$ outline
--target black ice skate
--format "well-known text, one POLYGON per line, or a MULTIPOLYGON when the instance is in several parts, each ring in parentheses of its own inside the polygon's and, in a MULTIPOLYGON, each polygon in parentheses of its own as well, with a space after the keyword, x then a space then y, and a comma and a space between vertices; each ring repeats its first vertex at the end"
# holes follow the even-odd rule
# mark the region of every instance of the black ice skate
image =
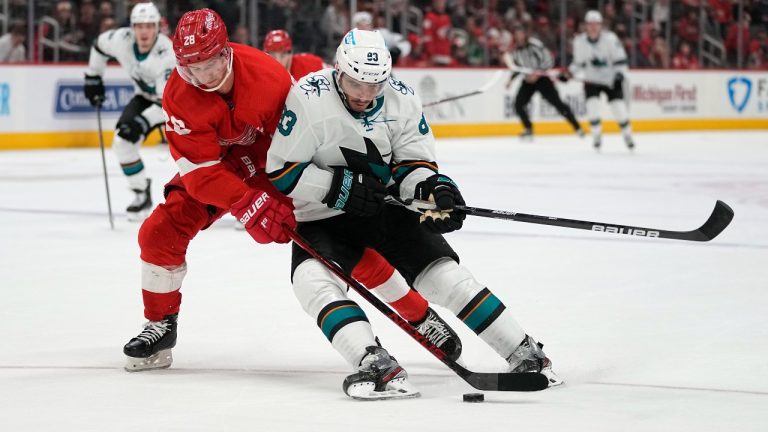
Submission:
POLYGON ((135 194, 134 201, 128 206, 126 210, 129 221, 142 221, 148 216, 152 208, 152 202, 150 189, 151 183, 151 179, 147 179, 147 183, 145 189, 132 189, 135 194))
POLYGON ((131 339, 124 347, 124 353, 127 357, 125 369, 130 372, 164 368, 169 368, 173 360, 171 350, 175 346, 177 338, 177 314, 165 316, 162 321, 150 321, 145 323, 143 331, 136 337, 131 339))
POLYGON ((597 139, 596 137, 593 143, 593 146, 595 150, 595 151, 599 152, 601 147, 601 139, 599 136, 597 139))
POLYGON ((634 141, 633 141, 632 137, 627 136, 626 138, 625 136, 625 143, 627 147, 630 151, 634 151, 635 145, 634 141))
POLYGON ((526 335, 524 339, 511 355, 506 359, 509 364, 509 372, 517 373, 532 372, 537 372, 543 374, 548 378, 550 387, 563 384, 563 380, 556 375, 552 370, 552 365, 551 361, 545 354, 542 349, 544 345, 537 342, 530 336, 526 335))
POLYGON ((358 368, 358 372, 345 378, 343 385, 343 389, 346 394, 354 399, 363 400, 375 400, 413 398, 421 395, 408 381, 408 374, 397 362, 395 358, 390 356, 386 350, 377 346, 369 346, 366 353, 362 359, 358 368))
POLYGON ((523 131, 519 136, 521 141, 526 142, 532 142, 533 140, 533 134, 532 129, 528 128, 527 128, 523 130, 523 131))
POLYGON ((438 315, 431 308, 427 308, 427 312, 424 318, 421 322, 412 322, 411 324, 415 327, 417 331, 445 353, 450 360, 455 361, 460 357, 462 349, 461 341, 453 329, 438 315))

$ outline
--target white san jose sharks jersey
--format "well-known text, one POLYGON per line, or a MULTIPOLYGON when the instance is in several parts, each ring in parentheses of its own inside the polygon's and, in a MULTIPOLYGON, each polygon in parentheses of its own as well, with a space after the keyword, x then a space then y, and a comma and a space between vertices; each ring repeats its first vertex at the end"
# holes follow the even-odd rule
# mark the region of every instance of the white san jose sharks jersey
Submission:
POLYGON ((583 79, 588 82, 611 86, 617 73, 626 74, 628 67, 627 55, 621 42, 615 33, 603 29, 596 41, 590 41, 586 32, 575 36, 573 43, 573 61, 569 68, 570 72, 576 75, 583 71, 583 79))
POLYGON ((331 209, 321 202, 329 191, 332 179, 332 166, 345 166, 354 171, 378 177, 386 184, 395 186, 403 198, 412 198, 416 184, 437 172, 433 134, 423 114, 421 102, 411 87, 392 78, 365 113, 350 112, 343 103, 337 87, 335 69, 329 68, 305 76, 294 85, 288 95, 282 116, 268 152, 266 168, 270 179, 279 190, 294 199, 297 220, 304 221, 323 219, 340 214, 341 210, 331 209))
POLYGON ((103 32, 96 40, 91 50, 87 74, 103 76, 109 58, 115 58, 127 72, 133 82, 136 93, 153 102, 160 103, 166 82, 175 66, 175 57, 170 39, 163 34, 159 34, 155 44, 148 53, 139 54, 133 30, 128 27, 103 32))

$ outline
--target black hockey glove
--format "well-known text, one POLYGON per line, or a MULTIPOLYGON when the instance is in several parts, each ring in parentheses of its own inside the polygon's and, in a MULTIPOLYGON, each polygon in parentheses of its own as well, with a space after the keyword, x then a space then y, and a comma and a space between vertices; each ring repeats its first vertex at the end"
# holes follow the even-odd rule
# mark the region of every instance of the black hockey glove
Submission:
POLYGON ((460 229, 467 214, 455 209, 457 205, 464 205, 465 203, 457 185, 447 176, 440 174, 436 174, 417 184, 415 191, 415 198, 435 202, 437 210, 426 210, 422 215, 420 221, 425 227, 434 232, 443 234, 460 229))
POLYGON ((93 106, 101 105, 105 98, 105 88, 101 76, 95 75, 97 76, 85 75, 84 92, 86 97, 93 106))
POLYGON ((616 91, 621 90, 623 85, 624 77, 624 76, 621 72, 617 72, 614 79, 613 85, 613 89, 616 91))
POLYGON ((139 114, 128 120, 119 122, 117 126, 117 135, 130 142, 135 143, 140 139, 143 134, 145 137, 149 130, 149 123, 146 118, 139 114))
POLYGON ((327 207, 338 209, 355 216, 372 216, 380 212, 385 204, 384 199, 387 194, 386 187, 376 178, 360 173, 356 173, 345 167, 333 167, 334 171, 330 189, 322 201, 327 207))

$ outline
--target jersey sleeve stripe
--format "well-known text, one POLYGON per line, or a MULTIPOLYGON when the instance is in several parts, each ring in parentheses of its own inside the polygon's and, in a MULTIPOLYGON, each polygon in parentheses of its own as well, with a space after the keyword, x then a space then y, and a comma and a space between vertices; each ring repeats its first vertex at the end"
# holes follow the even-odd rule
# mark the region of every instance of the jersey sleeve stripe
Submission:
POLYGON ((287 162, 282 169, 268 173, 268 178, 279 191, 285 194, 292 192, 298 182, 300 177, 309 164, 309 162, 305 162, 301 163, 297 162, 287 162))
POLYGON ((210 161, 196 164, 183 157, 176 160, 176 163, 179 169, 179 174, 182 176, 186 175, 198 169, 209 167, 221 163, 218 161, 210 161))
POLYGON ((438 167, 435 162, 419 161, 408 161, 398 164, 394 165, 392 168, 393 178, 397 180, 405 176, 410 172, 415 169, 421 167, 427 168, 436 173, 438 172, 438 167))
POLYGON ((97 41, 94 41, 93 46, 93 47, 96 51, 97 52, 103 56, 108 58, 112 58, 112 56, 106 53, 99 48, 97 41))
POLYGON ((616 61, 612 64, 617 65, 624 65, 628 64, 628 63, 627 59, 624 59, 616 61))

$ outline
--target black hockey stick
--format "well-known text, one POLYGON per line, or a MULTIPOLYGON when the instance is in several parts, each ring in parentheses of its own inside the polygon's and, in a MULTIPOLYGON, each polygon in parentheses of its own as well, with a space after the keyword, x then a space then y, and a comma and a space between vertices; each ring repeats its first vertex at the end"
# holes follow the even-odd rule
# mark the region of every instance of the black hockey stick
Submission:
POLYGON ((502 71, 499 71, 490 78, 485 84, 476 90, 466 93, 453 96, 422 104, 424 108, 429 107, 448 102, 469 97, 483 93, 492 87, 501 77, 503 75, 502 71))
MULTIPOLYGON (((578 229, 617 234, 623 234, 641 237, 660 238, 703 242, 712 240, 728 226, 734 217, 734 213, 730 206, 722 201, 718 200, 710 216, 699 228, 689 231, 674 231, 643 227, 577 220, 488 209, 466 206, 457 206, 457 210, 462 211, 469 215, 498 219, 578 229)), ((435 209, 434 203, 428 201, 412 200, 403 200, 390 196, 385 200, 389 203, 404 206, 416 211, 435 209)))
POLYGON ((97 102, 95 106, 97 116, 98 128, 98 135, 101 153, 102 164, 105 184, 109 221, 111 230, 114 230, 114 220, 111 203, 110 190, 108 180, 105 156, 105 149, 102 131, 102 127, 101 108, 103 99, 101 97, 97 102))
POLYGON ((548 380, 546 376, 539 373, 495 373, 473 372, 460 365, 455 361, 448 359, 445 353, 422 335, 409 323, 401 317, 352 277, 346 274, 340 266, 322 255, 307 242, 302 236, 292 229, 285 227, 286 232, 295 243, 320 262, 392 321, 437 358, 473 387, 479 390, 490 391, 538 391, 548 388, 548 380))

